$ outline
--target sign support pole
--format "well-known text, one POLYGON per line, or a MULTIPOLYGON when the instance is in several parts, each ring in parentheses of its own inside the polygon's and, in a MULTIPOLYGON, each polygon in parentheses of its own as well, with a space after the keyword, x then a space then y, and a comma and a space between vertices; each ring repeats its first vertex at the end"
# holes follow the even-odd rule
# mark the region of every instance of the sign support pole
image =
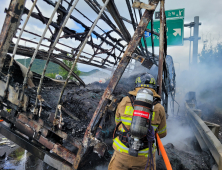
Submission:
POLYGON ((192 59, 193 66, 194 68, 197 64, 198 60, 198 44, 199 28, 199 16, 195 16, 194 19, 194 29, 193 34, 194 38, 193 43, 193 61, 192 59))
MULTIPOLYGON (((190 66, 191 64, 191 42, 190 40, 189 51, 189 69, 192 67, 190 66)), ((190 26, 190 38, 191 36, 192 26, 191 28, 190 26)))

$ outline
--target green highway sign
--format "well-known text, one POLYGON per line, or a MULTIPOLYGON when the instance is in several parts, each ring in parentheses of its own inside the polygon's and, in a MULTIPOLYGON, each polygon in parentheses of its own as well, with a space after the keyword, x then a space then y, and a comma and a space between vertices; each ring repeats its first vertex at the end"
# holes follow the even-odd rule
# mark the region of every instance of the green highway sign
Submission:
MULTIPOLYGON (((185 8, 181 9, 167 10, 165 12, 166 18, 171 18, 180 17, 184 18, 185 9, 183 9, 185 8)), ((155 12, 155 19, 160 19, 160 12, 155 12)))
MULTIPOLYGON (((167 45, 170 46, 181 46, 183 45, 184 29, 184 19, 182 18, 177 18, 179 19, 174 19, 166 20, 167 28, 167 45)), ((154 20, 153 25, 153 31, 158 32, 159 34, 160 28, 160 21, 158 20, 154 20)), ((151 34, 147 32, 145 32, 145 37, 147 46, 150 47, 152 46, 151 39, 151 34)), ((159 46, 159 37, 153 34, 154 46, 159 46)), ((150 22, 147 28, 150 29, 151 29, 151 22, 150 22)), ((142 40, 142 44, 144 47, 144 42, 142 37, 141 42, 142 40)))

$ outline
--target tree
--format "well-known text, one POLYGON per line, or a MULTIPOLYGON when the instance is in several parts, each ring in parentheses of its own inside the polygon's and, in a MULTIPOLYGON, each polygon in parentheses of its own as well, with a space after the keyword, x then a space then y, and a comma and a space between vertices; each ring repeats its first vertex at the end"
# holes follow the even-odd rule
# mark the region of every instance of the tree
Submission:
POLYGON ((56 73, 46 73, 45 76, 47 76, 47 77, 55 79, 56 73))
POLYGON ((222 109, 221 100, 222 102, 222 94, 221 96, 222 90, 222 79, 220 78, 222 75, 221 64, 222 66, 222 42, 218 42, 216 46, 208 45, 207 46, 207 41, 205 41, 203 48, 199 56, 200 61, 199 65, 199 69, 195 71, 195 73, 192 72, 192 75, 196 75, 194 78, 194 84, 196 83, 197 87, 193 88, 194 89, 198 92, 200 99, 204 101, 213 106, 217 106, 218 108, 222 109))
POLYGON ((219 41, 215 47, 211 47, 213 46, 211 44, 209 48, 207 48, 207 42, 208 42, 207 40, 204 44, 203 48, 199 56, 200 62, 200 64, 202 64, 206 65, 210 67, 221 67, 222 61, 222 43, 220 42, 219 41))
MULTIPOLYGON (((60 70, 59 74, 64 78, 62 79, 66 79, 68 75, 69 72, 68 72, 63 68, 60 66, 59 70, 60 68, 60 70)), ((71 68, 74 62, 75 61, 71 61, 65 60, 63 58, 63 63, 65 64, 70 68, 71 68)), ((73 72, 77 75, 79 76, 81 72, 82 71, 78 70, 78 67, 76 63, 76 67, 75 65, 73 72)), ((72 81, 73 77, 73 76, 71 76, 70 78, 72 81)), ((70 56, 72 55, 67 55, 70 56)))

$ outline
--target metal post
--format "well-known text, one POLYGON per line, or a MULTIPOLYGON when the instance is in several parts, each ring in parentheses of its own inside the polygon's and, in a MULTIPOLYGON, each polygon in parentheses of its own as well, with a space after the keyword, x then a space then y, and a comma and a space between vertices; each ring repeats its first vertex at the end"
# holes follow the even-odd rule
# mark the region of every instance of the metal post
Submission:
POLYGON ((163 77, 162 79, 163 71, 163 63, 165 58, 164 49, 164 32, 165 16, 164 18, 165 14, 165 10, 164 5, 165 1, 163 0, 161 1, 160 2, 160 30, 159 34, 160 32, 159 41, 159 57, 158 74, 158 81, 159 89, 158 93, 161 97, 162 93, 162 81, 163 77))
MULTIPOLYGON (((24 64, 26 68, 26 57, 25 55, 25 59, 24 64)), ((25 48, 26 46, 26 40, 25 42, 25 48)))
POLYGON ((32 57, 27 71, 23 81, 22 93, 21 93, 19 101, 20 101, 19 106, 20 107, 21 107, 24 94, 25 89, 27 85, 28 75, 31 69, 32 63, 33 63, 36 56, 39 48, 41 44, 42 40, 43 40, 47 30, 48 30, 48 28, 50 24, 51 23, 54 16, 60 4, 61 0, 59 0, 57 3, 56 7, 55 7, 51 16, 45 29, 38 44, 32 57))
POLYGON ((61 101, 62 96, 69 80, 72 72, 74 69, 75 65, 76 65, 79 58, 88 40, 88 39, 91 35, 91 34, 99 20, 102 14, 110 0, 106 0, 106 1, 103 7, 97 17, 92 26, 90 30, 85 38, 85 39, 80 49, 78 54, 77 55, 73 64, 68 75, 64 85, 61 91, 60 95, 56 109, 55 114, 55 120, 58 112, 58 107, 61 101))
MULTIPOLYGON (((26 56, 25 59, 25 67, 27 67, 26 64, 26 56)), ((26 44, 27 40, 25 40, 25 46, 26 48, 26 44)), ((30 40, 30 41, 34 39, 37 39, 35 38, 31 39, 30 40)), ((16 48, 17 48, 17 47, 16 46, 16 48)))
MULTIPOLYGON (((44 67, 44 68, 40 81, 37 92, 37 96, 36 98, 34 110, 34 114, 36 114, 37 110, 35 109, 37 109, 38 101, 38 94, 39 96, 41 92, 41 88, 45 74, 50 58, 51 55, 56 45, 56 44, 58 41, 63 30, 63 29, 68 21, 69 18, 76 6, 79 1, 80 0, 76 0, 69 11, 69 12, 66 17, 61 27, 60 28, 60 29, 54 42, 51 46, 51 48, 49 50, 48 55, 45 66, 44 67)), ((37 55, 37 50, 36 53, 37 55)), ((69 76, 70 78, 70 75, 69 76)))
MULTIPOLYGON (((26 58, 25 56, 25 62, 24 60, 25 63, 24 64, 26 68, 26 58)), ((26 46, 26 40, 25 42, 25 48, 26 46)))
MULTIPOLYGON (((189 70, 191 67, 190 68, 191 61, 191 40, 188 41, 190 41, 189 50, 189 70)), ((191 28, 190 26, 190 38, 191 36, 192 26, 191 28)))
POLYGON ((199 28, 199 16, 195 16, 197 17, 194 17, 194 29, 193 34, 194 38, 193 45, 193 57, 192 62, 194 68, 197 64, 198 58, 198 44, 199 28))

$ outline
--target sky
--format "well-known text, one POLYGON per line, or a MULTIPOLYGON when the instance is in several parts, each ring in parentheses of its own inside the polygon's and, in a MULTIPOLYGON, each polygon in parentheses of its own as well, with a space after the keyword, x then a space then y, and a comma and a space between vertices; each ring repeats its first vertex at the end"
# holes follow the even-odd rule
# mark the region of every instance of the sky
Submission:
MULTIPOLYGON (((185 8, 185 13, 184 24, 189 23, 194 21, 194 16, 199 16, 201 24, 199 31, 199 38, 200 36, 198 51, 200 53, 202 49, 203 45, 203 41, 207 40, 215 47, 216 43, 221 41, 220 30, 221 25, 220 18, 222 18, 221 8, 222 4, 222 1, 218 0, 214 0, 212 3, 206 0, 188 0, 184 1, 174 0, 165 0, 165 10, 185 8)), ((168 55, 172 56, 175 64, 176 72, 178 72, 189 69, 189 41, 184 41, 184 46, 172 46, 168 47, 168 55)), ((77 8, 81 11, 93 21, 95 20, 97 16, 95 12, 82 0, 77 4, 77 8)), ((42 23, 34 19, 30 19, 26 27, 29 30, 31 30, 41 35, 45 27, 42 23)), ((117 7, 120 12, 120 14, 130 20, 130 18, 128 11, 126 8, 125 0, 115 0, 117 7)), ((5 16, 4 9, 8 8, 10 0, 0 0, 1 4, 0 9, 0 27, 3 24, 5 16)), ((48 17, 51 15, 53 8, 44 3, 40 0, 37 3, 43 14, 48 17)), ((71 20, 68 20, 67 26, 79 32, 83 32, 83 28, 79 24, 75 23, 71 20)), ((76 48, 78 44, 74 39, 71 40, 63 39, 60 41, 76 48)), ((78 66, 81 71, 88 71, 96 68, 87 65, 79 64, 78 66)), ((102 27, 106 32, 111 28, 101 20, 99 20, 98 25, 102 27)), ((38 42, 39 38, 28 34, 24 34, 23 36, 34 41, 38 42)), ((185 38, 190 36, 190 28, 184 28, 184 36, 185 38)), ((37 46, 27 42, 21 41, 20 40, 20 44, 26 45, 30 47, 35 47, 37 46)), ((126 26, 129 30, 131 35, 133 35, 133 29, 131 25, 125 22, 126 26)), ((84 18, 80 18, 86 25, 91 26, 90 22, 84 18)), ((27 8, 30 8, 32 4, 31 0, 27 0, 26 5, 27 8)), ((83 51, 92 52, 92 49, 87 45, 83 51)), ((75 10, 72 14, 78 17, 81 17, 75 10)), ((93 35, 93 40, 99 44, 99 40, 93 35)), ((45 37, 50 37, 50 33, 48 30, 45 37)), ((102 0, 98 0, 99 4, 103 5, 102 0)), ((158 54, 158 48, 155 48, 155 53, 158 54)), ((44 44, 49 45, 49 42, 43 41, 44 44)), ((96 31, 101 33, 101 31, 97 28, 95 28, 96 31)), ((107 14, 110 18, 113 22, 113 20, 110 15, 107 14)), ((25 20, 26 15, 24 15, 22 19, 25 20)), ((42 47, 40 49, 46 50, 46 48, 42 47)), ((143 0, 143 2, 147 3, 147 0, 143 0)), ((21 56, 16 56, 16 58, 21 58, 21 56)), ((159 11, 159 5, 156 10, 159 11)), ((56 21, 56 15, 53 20, 56 21)), ((105 45, 104 45, 104 47, 111 48, 105 45)), ((117 38, 119 36, 113 35, 117 38)), ((12 41, 16 42, 15 39, 12 41)), ((152 50, 149 48, 150 52, 152 50)), ((36 12, 36 8, 34 11, 36 12)), ((61 48, 65 49, 64 47, 61 48)))

